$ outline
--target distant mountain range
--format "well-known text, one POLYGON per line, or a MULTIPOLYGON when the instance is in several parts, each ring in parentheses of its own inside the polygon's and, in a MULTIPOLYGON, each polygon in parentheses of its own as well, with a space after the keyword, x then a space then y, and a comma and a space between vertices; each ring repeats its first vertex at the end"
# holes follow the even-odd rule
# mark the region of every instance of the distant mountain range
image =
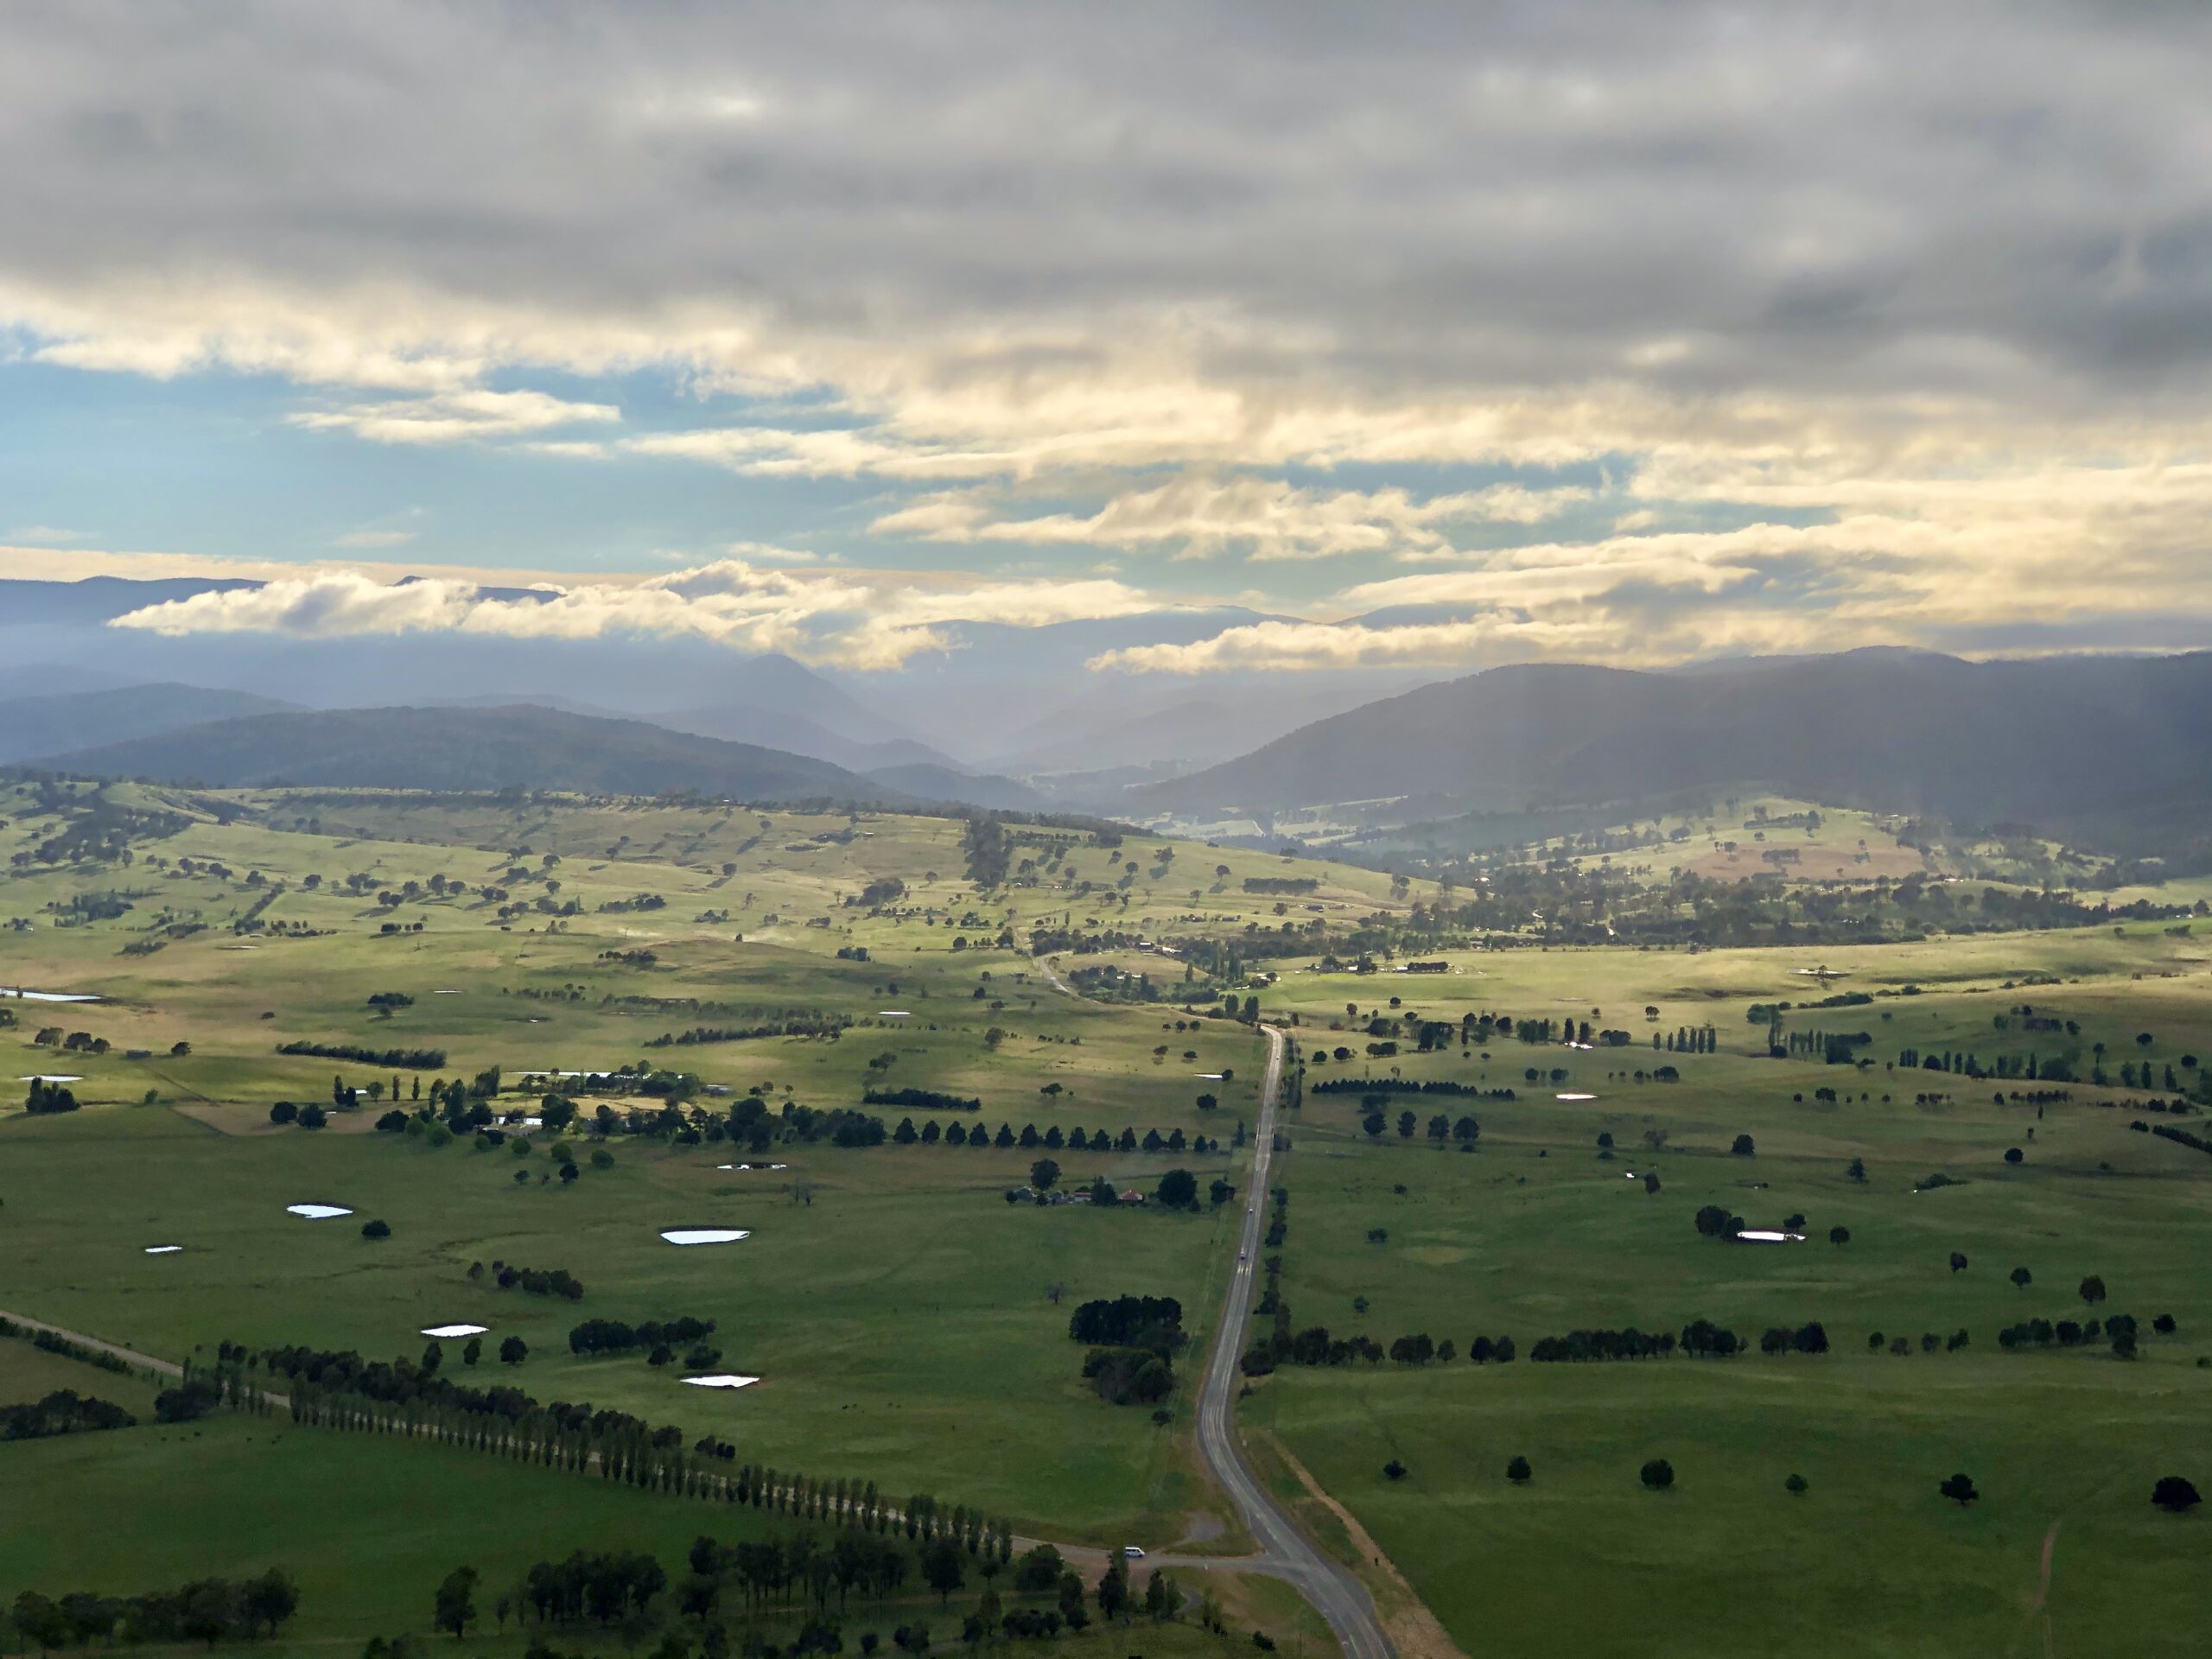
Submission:
POLYGON ((822 798, 894 804, 912 800, 905 792, 823 761, 770 749, 677 733, 639 721, 595 718, 535 705, 484 709, 403 707, 262 714, 190 725, 160 734, 39 757, 39 764, 76 773, 231 787, 281 784, 481 791, 509 787, 644 795, 686 791, 760 802, 822 798))
POLYGON ((1402 796, 1448 798, 1473 811, 1634 799, 1684 788, 1754 785, 1821 801, 1939 815, 1968 823, 2021 823, 2116 851, 2146 851, 2203 833, 2212 803, 2212 652, 2158 658, 2076 657, 1971 663, 1931 652, 1870 650, 1666 673, 1550 664, 1501 668, 1387 698, 1302 728, 1236 760, 1128 792, 1123 810, 1135 813, 1257 810, 1402 796))
POLYGON ((148 738, 209 721, 288 711, 293 705, 251 694, 171 683, 16 696, 0 702, 0 766, 83 748, 148 738))
MULTIPOLYGON (((1175 677, 1089 671, 1084 664, 1099 653, 1136 645, 1187 643, 1264 616, 1243 608, 1168 609, 1032 627, 955 620, 937 629, 946 646, 880 673, 813 669, 778 653, 747 654, 705 639, 629 634, 578 639, 416 633, 324 639, 258 631, 171 636, 109 627, 114 619, 166 601, 260 585, 238 580, 96 578, 71 582, 0 580, 0 661, 20 665, 0 674, 0 696, 170 682, 245 692, 307 708, 534 704, 651 721, 674 729, 804 753, 858 772, 923 764, 967 772, 1078 773, 1141 765, 1158 776, 1235 756, 1303 722, 1410 684, 1417 677, 1397 671, 1338 675, 1236 674, 1210 677, 1200 690, 1175 677)), ((524 602, 543 596, 532 589, 484 589, 524 602)))

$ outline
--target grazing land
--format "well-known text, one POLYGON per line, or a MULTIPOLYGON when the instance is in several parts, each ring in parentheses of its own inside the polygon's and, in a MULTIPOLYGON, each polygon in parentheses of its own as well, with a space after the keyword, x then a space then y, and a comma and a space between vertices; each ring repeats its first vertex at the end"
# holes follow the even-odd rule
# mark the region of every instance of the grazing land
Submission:
MULTIPOLYGON (((1984 874, 1945 880, 1843 813, 1823 832, 1851 879, 1783 865, 1749 898, 1727 877, 1655 867, 1592 846, 1529 848, 1463 886, 1066 822, 735 808, 693 801, 23 783, 0 804, 0 1047, 15 1062, 0 1119, 1 1308, 276 1395, 298 1388, 271 1350, 331 1351, 671 1430, 681 1468, 613 1480, 603 1437, 580 1468, 534 1466, 432 1409, 350 1433, 285 1404, 157 1421, 158 1382, 0 1338, 0 1405, 92 1394, 138 1423, 0 1446, 10 1491, 67 1519, 0 1544, 0 1588, 119 1595, 285 1567, 302 1597, 282 1640, 307 1645, 422 1630, 447 1573, 475 1566, 482 1649, 683 1639, 796 1645, 839 1599, 725 1591, 743 1613, 677 1613, 681 1586, 623 1621, 529 1626, 493 1614, 534 1563, 620 1545, 680 1569, 693 1539, 831 1548, 845 1533, 815 1491, 876 1489, 894 1539, 922 1494, 987 1529, 956 1596, 910 1582, 836 1610, 848 1635, 978 1617, 990 1535, 1055 1540, 1090 1581, 1121 1543, 1230 1564, 1252 1542, 1195 1452, 1197 1376, 1236 1258, 1270 1024, 1291 1049, 1241 1421, 1278 1500, 1368 1578, 1400 1649, 1688 1652, 1707 1608, 1749 1579, 1799 1586, 1734 1615, 1748 1649, 1935 1654, 2132 1636, 2139 1651, 2186 1651, 2201 1611, 2199 1516, 2152 1506, 2158 1478, 2195 1476, 2212 1374, 2212 1300, 2194 1262, 2212 1208, 2204 924, 2157 887, 2099 911, 1984 874), (1126 1295, 1173 1299, 1181 1318, 1162 1387, 1069 1338, 1073 1308, 1126 1295), (1704 925, 1708 892, 1732 938, 1819 921, 1810 941, 1717 950, 1649 936, 1704 925), (1592 894, 1636 890, 1645 938, 1608 944, 1592 894), (1485 925, 1531 880, 1580 896, 1485 925), (1631 1331, 1674 1350, 1638 1358, 1584 1356, 1631 1331), (1749 1351, 1690 1358, 1690 1332, 1732 1333, 1749 1351), (169 1526, 163 1493, 200 1496, 205 1524, 169 1526), (713 1328, 613 1340, 607 1330, 690 1320, 713 1328), (663 1233, 703 1227, 742 1237, 678 1249, 663 1233), (2022 906, 2066 926, 2001 926, 2022 906)), ((1178 1564, 1192 1611, 1141 1639, 1167 1656, 1328 1638, 1282 1584, 1178 1564)), ((1080 1652, 1134 1639, 1099 1624, 1055 1640, 1080 1652)), ((1004 1579, 1000 1616, 1058 1607, 1004 1579)))
POLYGON ((2202 1524, 2148 1502, 2160 1476, 2201 1465, 2199 1424, 2212 1397, 2212 1299, 2188 1247, 2212 1221, 2212 1158, 2146 1127, 2205 1128, 2198 1054, 2212 1053, 2204 945, 2185 931, 2136 927, 1826 951, 1834 981, 1809 982, 1804 952, 1453 951, 1448 976, 1293 976, 1281 990, 1309 1059, 1292 1155, 1277 1165, 1290 1194, 1280 1286, 1289 1328, 1375 1339, 1380 1361, 1276 1365, 1246 1407, 1358 1519, 1467 1649, 1688 1652, 1702 1645, 1696 1610, 1732 1600, 1731 1630, 1749 1651, 2001 1653, 2018 1643, 2086 1651, 2118 1627, 2140 1651, 2189 1651, 2205 1605, 2190 1569, 2202 1524), (1731 1358, 1535 1360, 1536 1340, 1582 1330, 1678 1333, 1700 1319, 1737 1332, 1751 1350, 1731 1358), (1768 1054, 1770 1026, 1750 1005, 1849 994, 1866 1003, 1783 1014, 1779 1033, 1867 1030, 1864 1066, 1768 1054), (1627 1030, 1624 1047, 1456 1039, 1467 1009, 1627 1030), (2003 1332, 2035 1318, 2081 1325, 2121 1313, 2140 1323, 2135 1358, 2117 1358, 2109 1341, 2005 1346, 2003 1332), (1380 1135, 1362 1128, 1365 1093, 1316 1091, 1334 1077, 1512 1088, 1512 1102, 1387 1094, 1380 1135), (2080 1080, 2057 1083, 1900 1068, 1902 1051, 2063 1065, 2080 1080), (1453 1024, 1442 1048, 1367 1058, 1366 1023, 1414 1016, 1453 1024), (1707 1205, 1803 1242, 1745 1243, 1700 1235, 1694 1218, 1707 1205), (1820 1323, 1828 1351, 1761 1353, 1764 1332, 1820 1323), (1400 1363, 1387 1351, 1409 1334, 1453 1343, 1455 1357, 1400 1363), (1429 1135, 1432 1116, 1478 1117, 1473 1150, 1429 1135), (1673 1052, 1676 1030, 1711 1020, 1715 1051, 1673 1052), (1470 1363, 1473 1339, 1512 1337, 1513 1362, 1470 1363), (1961 1507, 1936 1490, 1955 1471, 1973 1475, 1980 1497, 1961 1507), (1671 1489, 1645 1491, 1637 1474, 1655 1457, 1676 1471, 1671 1489), (1789 1597, 1730 1599, 1748 1581, 1794 1585, 1789 1597))

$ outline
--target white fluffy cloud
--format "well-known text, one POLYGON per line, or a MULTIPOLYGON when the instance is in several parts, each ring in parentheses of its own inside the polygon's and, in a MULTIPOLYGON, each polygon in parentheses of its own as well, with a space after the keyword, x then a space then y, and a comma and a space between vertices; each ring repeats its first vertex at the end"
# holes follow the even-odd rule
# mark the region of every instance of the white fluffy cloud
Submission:
POLYGON ((371 442, 392 444, 436 444, 527 435, 579 423, 610 423, 620 420, 620 410, 612 405, 573 402, 534 391, 502 391, 469 388, 435 392, 423 397, 302 411, 291 416, 293 423, 312 430, 344 430, 371 442))
POLYGON ((1370 492, 1300 487, 1276 479, 1185 474, 1152 487, 1118 493, 1090 516, 1064 513, 1024 518, 995 517, 982 496, 941 493, 875 520, 874 529, 948 543, 998 542, 1129 549, 1173 547, 1191 557, 1239 550, 1261 561, 1400 553, 1448 548, 1442 525, 1490 520, 1530 524, 1591 500, 1592 491, 1570 486, 1535 491, 1514 484, 1420 499, 1398 487, 1370 492))
POLYGON ((386 583, 356 569, 332 569, 271 581, 257 588, 206 592, 145 607, 117 619, 111 626, 163 634, 279 632, 313 638, 432 632, 524 639, 580 639, 627 633, 702 639, 748 652, 779 652, 806 661, 868 670, 897 668, 920 653, 952 648, 945 624, 969 620, 1030 628, 1075 620, 1125 615, 1149 607, 1146 597, 1115 581, 1001 582, 942 587, 913 582, 772 569, 731 558, 629 583, 603 582, 548 588, 533 599, 486 595, 472 582, 433 578, 386 583))

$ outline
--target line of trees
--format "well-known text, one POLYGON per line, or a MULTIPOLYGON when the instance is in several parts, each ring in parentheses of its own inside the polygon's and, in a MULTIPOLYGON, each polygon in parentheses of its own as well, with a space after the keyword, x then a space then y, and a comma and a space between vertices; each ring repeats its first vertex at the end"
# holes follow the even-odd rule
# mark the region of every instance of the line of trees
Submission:
POLYGON ((298 1610, 297 1588, 285 1570, 273 1567, 258 1577, 238 1580, 200 1579, 173 1590, 116 1598, 79 1592, 56 1598, 28 1590, 18 1595, 13 1605, 14 1622, 25 1641, 45 1649, 116 1643, 245 1641, 273 1638, 298 1610))
POLYGON ((1011 1523, 918 1493, 895 1508, 871 1481, 812 1477, 749 1463, 735 1465, 718 1442, 685 1450, 682 1431, 624 1413, 564 1402, 542 1403, 512 1386, 479 1388, 456 1383, 412 1361, 365 1362, 357 1354, 287 1346, 248 1356, 242 1347, 226 1344, 224 1373, 236 1409, 265 1408, 266 1397, 246 1379, 251 1368, 284 1379, 291 1417, 302 1426, 411 1436, 683 1497, 772 1510, 857 1530, 929 1541, 953 1531, 999 1540, 1010 1550, 1011 1523))
POLYGON ((652 1048, 706 1045, 784 1037, 836 1038, 853 1025, 850 1015, 814 1013, 747 1027, 695 1027, 681 1032, 667 1032, 647 1040, 644 1046, 652 1048))
POLYGON ((55 1437, 75 1433, 133 1427, 137 1421, 129 1411, 109 1402, 64 1389, 53 1391, 35 1402, 0 1407, 0 1440, 9 1441, 55 1437))
MULTIPOLYGON (((555 1296, 572 1301, 582 1299, 585 1286, 566 1268, 531 1268, 495 1260, 489 1269, 499 1289, 520 1289, 527 1294, 555 1296)), ((468 1278, 480 1281, 485 1274, 484 1263, 475 1262, 468 1271, 468 1278)))
POLYGON ((0 1338, 26 1341, 43 1351, 85 1363, 114 1374, 129 1375, 133 1368, 118 1355, 67 1338, 54 1331, 29 1325, 0 1315, 0 1338))
POLYGON ((863 1103, 921 1109, 938 1109, 957 1111, 980 1111, 982 1105, 980 1098, 962 1097, 942 1092, 917 1087, 902 1087, 887 1090, 868 1086, 863 1092, 863 1103))
POLYGON ((277 1046, 276 1052, 283 1055, 312 1057, 413 1071, 435 1071, 444 1066, 448 1053, 441 1049, 374 1049, 355 1045, 322 1043, 297 1040, 277 1046))
POLYGON ((1312 1092, 1319 1095, 1358 1093, 1363 1096, 1384 1096, 1392 1095, 1412 1094, 1488 1099, 1511 1102, 1518 1097, 1510 1087, 1487 1088, 1448 1079, 1416 1080, 1389 1077, 1334 1077, 1312 1084, 1312 1092))
POLYGON ((1079 1126, 1064 1132, 1056 1123, 1041 1130, 1033 1122, 1017 1132, 1003 1122, 994 1135, 980 1122, 971 1129, 957 1122, 942 1127, 932 1118, 917 1126, 912 1117, 906 1117, 887 1137, 896 1145, 993 1147, 1001 1150, 1010 1149, 1109 1153, 1210 1153, 1220 1150, 1220 1141, 1204 1135, 1187 1136, 1179 1126, 1163 1135, 1156 1128, 1148 1129, 1141 1135, 1127 1125, 1117 1135, 1109 1130, 1086 1131, 1079 1126))
POLYGON ((623 1353, 643 1348, 674 1347, 698 1342, 715 1331, 715 1321, 683 1315, 672 1319, 644 1321, 634 1326, 622 1321, 606 1319, 589 1319, 572 1329, 567 1340, 571 1352, 582 1356, 623 1353))

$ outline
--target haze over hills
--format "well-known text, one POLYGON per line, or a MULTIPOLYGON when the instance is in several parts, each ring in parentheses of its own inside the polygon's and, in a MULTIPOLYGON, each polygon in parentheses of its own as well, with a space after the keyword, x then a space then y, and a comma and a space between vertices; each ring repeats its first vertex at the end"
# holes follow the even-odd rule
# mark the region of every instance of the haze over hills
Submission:
POLYGON ((145 738, 209 721, 284 711, 295 706, 257 695, 172 683, 159 683, 12 697, 0 702, 0 764, 9 764, 60 752, 145 738))
POLYGON ((2070 657, 1973 663, 1935 653, 1872 650, 1730 665, 1726 671, 1639 672, 1580 664, 1504 667, 1385 699, 1303 728, 1233 761, 1129 792, 1128 811, 1259 810, 1393 796, 1447 797, 1474 810, 1517 810, 1529 805, 1631 799, 1680 788, 1758 784, 1806 797, 1977 823, 2018 822, 2126 849, 2164 843, 2212 801, 2212 652, 2157 658, 2070 657))
POLYGON ((900 792, 825 762, 774 750, 671 732, 644 721, 588 717, 541 707, 518 705, 483 709, 405 707, 270 714, 216 721, 159 735, 41 758, 41 764, 74 773, 223 786, 280 784, 454 791, 507 788, 652 795, 677 791, 761 801, 827 798, 850 802, 906 799, 900 792))

